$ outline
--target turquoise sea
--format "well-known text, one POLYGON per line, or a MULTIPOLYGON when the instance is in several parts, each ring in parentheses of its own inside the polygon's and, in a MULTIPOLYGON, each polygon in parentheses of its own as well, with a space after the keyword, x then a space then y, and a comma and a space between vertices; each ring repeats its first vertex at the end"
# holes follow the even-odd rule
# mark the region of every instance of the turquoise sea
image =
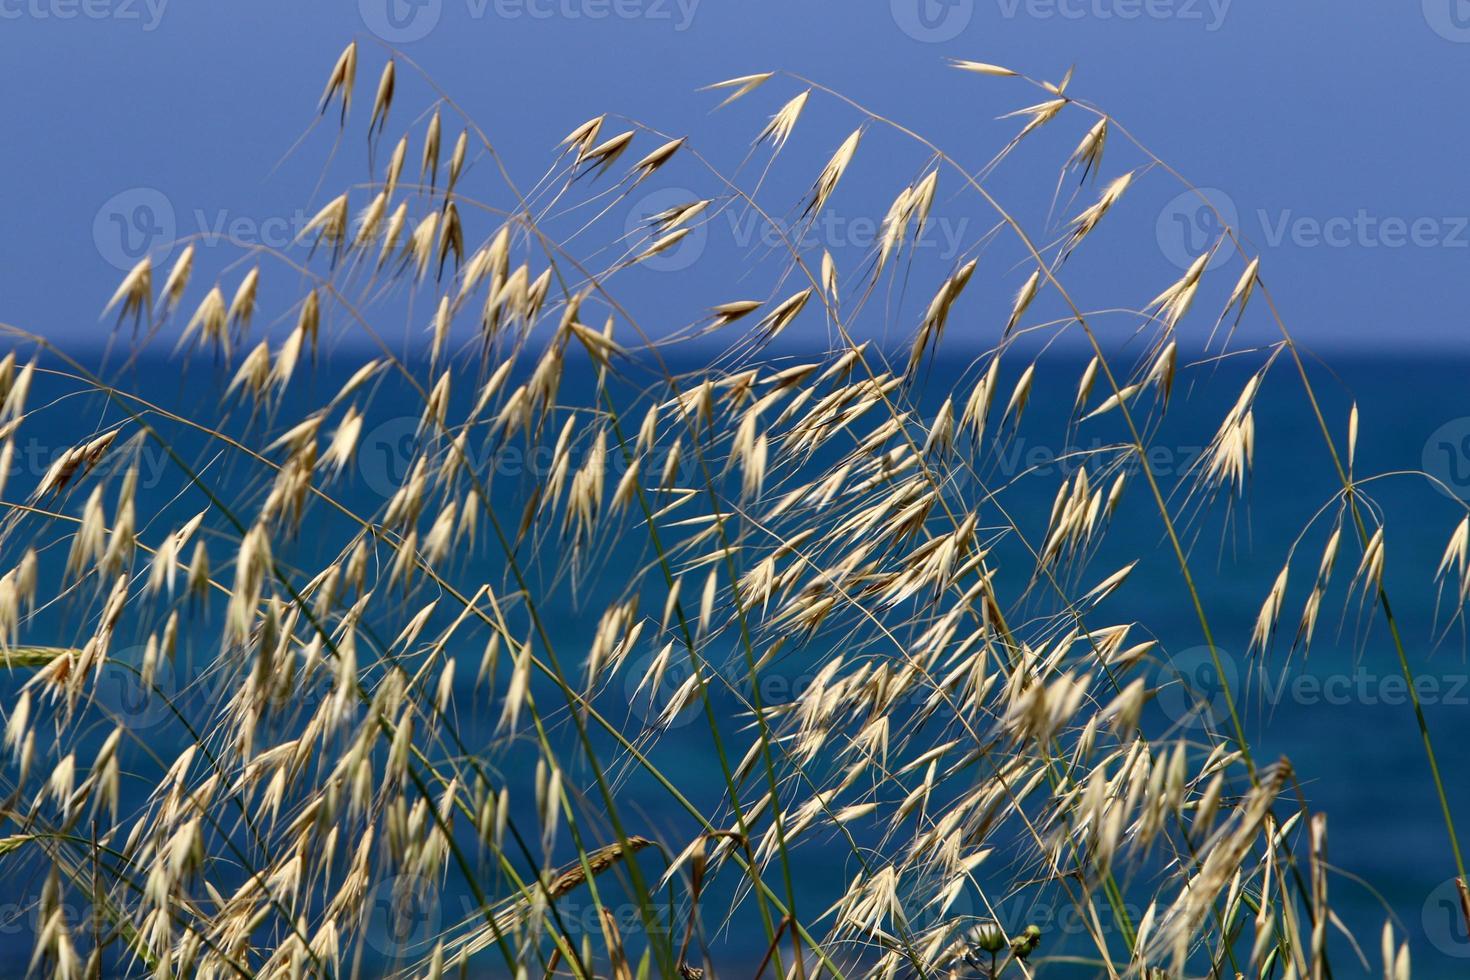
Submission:
MULTIPOLYGON (((1413 939, 1414 975, 1422 980, 1462 977, 1470 970, 1470 941, 1455 910, 1451 848, 1394 645, 1378 613, 1346 590, 1359 551, 1346 545, 1309 654, 1291 651, 1292 634, 1329 522, 1338 481, 1295 369, 1283 358, 1273 366, 1257 399, 1255 472, 1243 494, 1201 503, 1174 484, 1188 470, 1263 355, 1247 355, 1181 370, 1165 422, 1150 434, 1150 462, 1175 512, 1256 760, 1290 756, 1307 803, 1328 813, 1333 902, 1349 932, 1374 958, 1385 914, 1413 939), (1268 652, 1246 652, 1260 604, 1298 541, 1281 634, 1268 652)), ((1465 623, 1433 578, 1441 553, 1470 496, 1470 359, 1334 357, 1308 363, 1322 413, 1344 452, 1349 409, 1355 400, 1361 417, 1354 472, 1389 475, 1363 486, 1387 528, 1386 580, 1460 834, 1470 835, 1470 668, 1465 623), (1412 474, 1426 469, 1441 486, 1412 474)), ((1147 666, 1162 691, 1145 716, 1153 731, 1190 735, 1227 721, 1195 613, 1156 510, 1135 478, 1103 546, 1078 581, 1096 581, 1133 557, 1140 559, 1129 580, 1098 614, 1157 638, 1175 666, 1147 666)), ((1115 428, 1067 423, 1082 359, 1057 353, 1044 358, 1021 430, 996 442, 977 482, 953 486, 950 500, 973 505, 989 486, 1016 480, 1004 498, 1009 518, 1035 536, 1042 533, 1059 475, 1074 465, 1074 453, 1117 440, 1115 428)), ((574 579, 555 575, 563 556, 555 541, 529 543, 521 554, 532 577, 552 588, 544 613, 568 671, 578 676, 597 616, 648 556, 635 529, 627 543, 602 546, 574 579)), ((350 507, 372 512, 400 477, 414 435, 410 394, 390 380, 377 380, 356 469, 333 486, 350 507)), ((45 378, 32 401, 49 405, 21 428, 6 500, 19 500, 59 450, 124 419, 96 396, 71 398, 66 382, 45 378)), ((138 688, 127 671, 109 669, 99 683, 99 702, 137 727, 145 744, 127 744, 125 800, 138 805, 158 766, 189 742, 181 721, 138 688)), ((465 745, 515 789, 517 823, 533 829, 527 746, 496 736, 499 700, 474 684, 479 648, 461 651, 455 707, 465 745)), ((651 742, 650 758, 700 809, 716 810, 725 791, 705 718, 693 712, 651 742)), ((206 418, 222 389, 220 373, 209 364, 144 360, 117 381, 180 414, 206 418)), ((649 774, 624 766, 618 781, 625 827, 679 851, 694 831, 691 819, 649 774)), ((161 452, 140 454, 140 512, 160 515, 141 534, 157 535, 210 505, 161 452)), ((855 858, 845 841, 816 832, 794 851, 801 910, 814 918, 830 906, 855 858)), ((5 907, 0 910, 0 975, 22 975, 35 933, 31 907, 44 882, 32 864, 5 870, 5 907)), ((1080 924, 1041 887, 992 896, 1009 929, 1040 923, 1047 952, 1077 951, 1080 924)), ((188 704, 202 704, 223 609, 191 614, 185 607, 183 652, 166 677, 188 704)), ((227 500, 261 491, 259 471, 176 425, 179 453, 227 500)), ((705 921, 705 939, 720 976, 752 976, 766 943, 751 921, 705 921)), ((317 506, 278 558, 308 570, 344 539, 341 517, 317 506)), ((509 446, 495 455, 494 507, 514 528, 535 457, 509 446)), ((831 649, 817 643, 779 658, 760 681, 768 703, 792 697, 831 649)), ((81 634, 75 601, 44 607, 25 629, 28 643, 72 643, 81 634)), ((329 398, 358 362, 343 358, 323 363, 274 424, 329 398)), ((455 560, 455 582, 506 584, 507 568, 483 545, 455 560)), ((957 384, 968 394, 967 361, 941 361, 923 378, 922 412, 957 384)), ((650 713, 621 681, 603 694, 605 711, 644 736, 650 713)), ((410 924, 410 940, 459 918, 468 892, 450 876, 439 909, 410 924)), ((737 756, 752 737, 737 696, 717 688, 712 698, 737 756)), ((1048 614, 1046 598, 1002 570, 997 591, 1016 597, 1016 618, 1048 614)), ((229 574, 229 523, 213 512, 203 526, 218 575, 229 574)), ((1000 883, 1028 865, 1017 842, 1002 842, 988 867, 1000 883)), ((397 603, 370 617, 390 636, 425 599, 397 603)), ((1367 975, 1341 937, 1333 939, 1336 976, 1367 975)), ((569 368, 564 397, 585 403, 591 396, 585 372, 569 368)), ((607 834, 590 783, 583 786, 589 835, 607 834)), ((573 897, 563 910, 568 922, 596 929, 596 914, 573 897)), ((260 431, 271 423, 237 409, 231 431, 260 431)), ((43 551, 42 576, 60 576, 65 548, 43 551)), ((999 567, 1019 567, 1013 544, 996 535, 999 567)), ((1041 976, 1093 976, 1089 968, 1057 963, 1041 976)), ((4 544, 9 563, 30 533, 13 528, 4 544)), ((385 968, 370 948, 357 968, 367 977, 385 968)), ((0 683, 0 696, 11 705, 24 674, 0 683)), ((715 909, 730 883, 716 878, 706 906, 715 909)), ((85 496, 78 490, 57 507, 78 514, 85 496)), ((108 730, 82 719, 84 745, 108 730)), ((981 525, 999 528, 1004 521, 981 506, 981 525)), ((136 637, 119 645, 119 656, 137 656, 136 637)), ((571 741, 564 714, 551 737, 571 741)), ((1148 880, 1136 880, 1131 894, 1148 895, 1148 880)), ((562 833, 562 861, 575 856, 562 833)), ((629 660, 646 666, 652 647, 629 660)))

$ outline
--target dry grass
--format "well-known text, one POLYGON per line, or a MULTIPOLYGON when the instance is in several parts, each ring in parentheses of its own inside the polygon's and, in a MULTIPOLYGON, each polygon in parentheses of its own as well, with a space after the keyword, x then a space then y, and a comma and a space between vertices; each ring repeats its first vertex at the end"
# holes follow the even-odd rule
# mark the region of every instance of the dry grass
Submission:
MULTIPOLYGON (((1127 353, 1071 298, 1061 272, 1139 184, 1168 170, 1118 123, 1056 85, 980 62, 957 62, 964 83, 1042 93, 979 177, 913 132, 811 82, 766 72, 711 85, 726 105, 794 80, 745 140, 764 173, 820 112, 847 133, 782 227, 748 180, 713 168, 694 144, 602 115, 572 130, 551 169, 528 191, 517 189, 488 139, 449 99, 435 98, 387 156, 382 181, 348 187, 315 212, 295 249, 252 249, 226 283, 198 283, 192 242, 165 273, 142 261, 105 306, 140 349, 170 335, 199 371, 213 358, 227 377, 216 417, 184 418, 17 327, 0 373, 6 464, 20 433, 87 397, 118 421, 89 432, 75 412, 75 445, 31 486, 7 486, 0 633, 25 690, 4 712, 7 880, 36 882, 34 970, 67 978, 126 968, 159 976, 745 976, 721 962, 722 930, 760 931, 763 976, 1328 977, 1329 952, 1392 980, 1409 977, 1409 952, 1387 925, 1380 945, 1331 940, 1327 817, 1306 808, 1290 763, 1254 760, 1228 685, 1222 727, 1169 724, 1148 707, 1169 657, 1143 625, 1110 614, 1135 562, 1099 561, 1119 507, 1138 499, 1177 561, 1178 599, 1191 604, 1218 672, 1215 626, 1192 570, 1189 528, 1234 502, 1252 477, 1259 387, 1302 365, 1284 326, 1223 418, 1208 421, 1204 458, 1172 487, 1138 466, 1165 412, 1189 411, 1181 376, 1209 388, 1217 349, 1191 361, 1226 319, 1276 316, 1255 260, 1211 323, 1205 256, 1147 304, 1126 303, 1127 353), (693 323, 648 328, 619 298, 623 278, 730 209, 778 227, 784 245, 738 282, 693 323), (1055 480, 1049 520, 1011 516, 1039 491, 994 461, 1053 391, 1038 337, 1082 340, 1092 360, 1064 384, 1066 425, 1110 434, 1055 480), (866 262, 846 268, 797 234, 839 196, 878 136, 903 141, 929 158, 891 201, 866 262), (649 240, 608 242, 596 269, 543 225, 570 214, 591 229, 678 161, 707 178, 712 195, 654 216, 649 240), (985 177, 1055 127, 1077 148, 1057 164, 1071 216, 1034 237, 990 195, 985 177), (403 409, 414 398, 408 462, 384 504, 364 513, 351 486, 366 432, 403 409), (95 696, 100 677, 127 668, 190 735, 179 748, 137 730, 95 696), (959 208, 978 208, 990 228, 938 279, 912 257, 926 226, 959 208), (317 352, 343 334, 379 348, 337 391, 311 385, 317 352), (437 908, 432 931, 393 948, 373 919, 385 899, 437 908), (991 338, 951 391, 937 391, 930 368, 963 316, 968 338, 991 338), (659 767, 670 737, 718 778, 719 795, 680 785, 659 767), (1071 911, 1079 932, 1064 940, 1001 913, 1014 899, 1071 911), (510 486, 484 462, 506 444, 544 451, 534 477, 510 486), (401 297, 413 296, 416 358, 401 357, 377 325, 401 297), (797 322, 826 325, 830 349, 797 360, 767 351, 797 322), (863 317, 889 318, 910 339, 899 351, 853 340, 863 317), (812 680, 790 699, 766 704, 761 679, 807 663, 812 680), (173 680, 184 649, 207 653, 206 697, 173 680), (693 336, 714 351, 699 370, 670 371, 668 356, 693 336), (834 903, 811 883, 836 852, 846 881, 834 903), (144 453, 166 455, 166 487, 138 491, 144 453), (978 260, 999 239, 1026 256, 1019 268, 978 260), (569 895, 598 908, 595 930, 563 915, 569 895), (76 640, 37 648, 59 610, 76 640), (656 787, 661 813, 628 804, 633 784, 656 787), (410 144, 422 139, 418 182, 404 181, 410 144), (272 278, 297 292, 285 307, 264 290, 272 278), (568 594, 597 604, 565 622, 568 594), (118 667, 118 649, 136 640, 144 655, 118 667), (909 313, 904 286, 931 297, 909 313)), ((1355 565, 1345 597, 1389 612, 1384 535, 1353 474, 1354 420, 1317 418, 1341 486, 1306 539, 1327 541, 1322 558, 1290 555, 1247 635, 1257 657, 1280 645, 1293 564, 1315 577, 1291 645, 1306 648, 1340 565, 1355 565)), ((403 113, 393 103, 428 79, 388 59, 366 123, 370 159, 403 113)), ((329 72, 318 123, 358 138, 356 45, 329 72)), ((1438 570, 1464 602, 1470 522, 1459 523, 1438 570)))

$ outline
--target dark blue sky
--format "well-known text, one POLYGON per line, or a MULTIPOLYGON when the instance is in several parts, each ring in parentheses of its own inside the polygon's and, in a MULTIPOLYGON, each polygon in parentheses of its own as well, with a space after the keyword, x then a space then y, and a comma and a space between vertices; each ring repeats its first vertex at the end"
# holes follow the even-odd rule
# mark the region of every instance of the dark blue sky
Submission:
MULTIPOLYGON (((1319 350, 1341 344, 1376 349, 1458 345, 1470 296, 1470 188, 1464 94, 1470 77, 1470 3, 1454 0, 1392 3, 1238 0, 382 0, 207 2, 198 0, 0 0, 0 83, 5 89, 4 181, 0 185, 0 319, 75 342, 106 332, 97 312, 117 282, 122 227, 146 209, 132 232, 240 230, 269 238, 292 221, 291 208, 325 201, 338 185, 316 186, 332 141, 322 128, 278 170, 273 169, 310 124, 325 75, 343 44, 356 36, 363 44, 357 124, 340 151, 363 180, 361 130, 387 40, 402 48, 485 127, 525 186, 535 182, 570 126, 602 111, 619 112, 672 133, 689 133, 702 152, 733 165, 768 114, 798 88, 782 79, 717 115, 699 85, 750 72, 782 68, 808 76, 915 127, 978 167, 1016 126, 994 118, 1037 99, 1013 81, 962 75, 944 66, 947 56, 995 62, 1053 80, 1075 62, 1073 94, 1104 106, 1196 184, 1217 189, 1263 254, 1263 271, 1298 334, 1319 350)), ((1176 189, 1151 174, 1149 187, 1129 195, 1134 233, 1113 240, 1139 282, 1124 296, 1091 296, 1091 303, 1142 303, 1175 275, 1176 189)), ((784 160, 808 181, 853 123, 814 101, 784 160)), ((1034 181, 1014 173, 997 177, 1009 206, 1043 220, 1056 179, 1054 166, 1034 181)), ((910 172, 908 162, 871 183, 877 217, 910 172)), ((427 95, 406 89, 389 130, 412 124, 427 95)), ((1139 162, 1110 147, 1104 177, 1139 162)), ((1064 156, 1078 134, 1076 119, 1051 148, 1064 156)), ((657 281, 700 286, 698 275, 657 281)), ((729 278, 726 266, 694 273, 729 278)))

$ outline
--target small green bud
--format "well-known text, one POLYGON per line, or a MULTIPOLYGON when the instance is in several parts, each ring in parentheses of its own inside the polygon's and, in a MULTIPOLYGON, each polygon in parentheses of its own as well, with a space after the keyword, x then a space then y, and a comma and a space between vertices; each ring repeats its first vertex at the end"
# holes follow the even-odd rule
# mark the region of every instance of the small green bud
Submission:
POLYGON ((971 929, 969 938, 972 945, 987 953, 994 954, 999 952, 1005 948, 1006 942, 1003 932, 995 922, 980 923, 971 929))
POLYGON ((1024 960, 1039 946, 1042 933, 1038 926, 1031 924, 1026 926, 1021 935, 1012 941, 1011 948, 1012 954, 1019 960, 1024 960))

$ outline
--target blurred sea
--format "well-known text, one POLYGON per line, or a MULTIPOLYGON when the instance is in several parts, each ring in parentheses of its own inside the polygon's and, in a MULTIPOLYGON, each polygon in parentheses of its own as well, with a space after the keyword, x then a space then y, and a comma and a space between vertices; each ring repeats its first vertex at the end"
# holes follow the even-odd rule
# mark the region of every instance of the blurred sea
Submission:
MULTIPOLYGON (((1456 912, 1450 847, 1396 654, 1380 615, 1345 592, 1360 552, 1347 538, 1309 656, 1290 652, 1292 635, 1330 524, 1338 482, 1295 369, 1284 357, 1273 366, 1256 403, 1256 470, 1244 495, 1205 502, 1177 486, 1261 359, 1256 355, 1180 369, 1168 415, 1150 437, 1150 462, 1181 520, 1193 570, 1228 669, 1257 762, 1290 756, 1309 804, 1328 813, 1333 904, 1358 943, 1375 958, 1386 907, 1413 941, 1415 978, 1437 980, 1470 974, 1470 942, 1456 912), (1278 640, 1266 654, 1245 652, 1261 603, 1294 545, 1298 546, 1278 640)), ((1363 487, 1387 525, 1387 583, 1460 832, 1470 844, 1470 681, 1464 626, 1433 580, 1436 565, 1470 495, 1470 361, 1439 357, 1388 359, 1357 355, 1310 363, 1312 380, 1341 453, 1353 400, 1362 418, 1355 465, 1358 475, 1389 473, 1363 487), (1444 489, 1409 474, 1422 468, 1444 482, 1444 489)), ((1173 676, 1150 666, 1165 690, 1147 712, 1150 725, 1188 735, 1225 721, 1192 606, 1147 489, 1135 474, 1102 550, 1073 585, 1089 586, 1134 557, 1141 559, 1126 585, 1093 616, 1096 623, 1136 623, 1134 641, 1153 635, 1209 703, 1204 715, 1192 711, 1173 676)), ((995 442, 984 478, 992 486, 1016 480, 1002 498, 1010 518, 1038 540, 1071 452, 1114 443, 1121 435, 1115 418, 1069 426, 1067 416, 1083 361, 1066 354, 1044 358, 1020 434, 995 442)), ((575 675, 604 604, 648 558, 634 529, 631 544, 605 550, 575 583, 554 577, 560 553, 554 542, 533 543, 524 554, 533 575, 557 585, 546 615, 566 668, 575 675)), ((337 487, 352 507, 371 512, 401 475, 416 415, 410 393, 389 380, 375 380, 358 465, 337 487)), ((121 417, 94 396, 57 401, 25 423, 7 499, 16 500, 54 453, 121 417)), ((461 651, 456 702, 465 741, 520 791, 517 818, 533 829, 527 756, 493 737, 500 705, 473 684, 480 648, 461 651)), ((725 792, 704 717, 688 712, 654 743, 649 756, 691 801, 708 812, 725 792)), ((206 413, 224 385, 209 364, 143 361, 118 383, 180 413, 206 413)), ((694 824, 649 775, 628 769, 618 779, 627 831, 661 839, 678 852, 694 824)), ((854 859, 845 842, 814 833, 795 850, 801 912, 814 919, 831 905, 854 859)), ((141 534, 158 536, 207 505, 158 454, 143 454, 143 512, 162 515, 141 534)), ((134 723, 165 761, 187 741, 176 719, 115 671, 101 700, 134 723)), ((0 909, 0 962, 23 968, 34 938, 29 906, 43 882, 30 866, 5 872, 7 908, 0 909)), ((201 438, 182 434, 178 451, 229 498, 262 488, 260 473, 201 438)), ((709 921, 706 935, 721 976, 750 976, 766 949, 752 923, 709 921)), ((1077 951, 1078 923, 1023 892, 998 898, 1009 930, 1036 920, 1046 934, 1042 952, 1077 951)), ((304 568, 344 540, 345 524, 317 507, 285 557, 304 568)), ((280 417, 324 403, 359 362, 328 363, 280 417)), ((824 649, 808 649, 778 662, 763 695, 789 698, 824 649)), ((940 361, 927 374, 924 412, 957 383, 962 403, 974 376, 967 363, 940 361)), ((27 642, 71 643, 82 629, 65 603, 40 615, 27 642)), ((742 756, 751 735, 734 697, 715 692, 732 757, 742 756)), ((505 568, 484 545, 457 570, 455 581, 504 583, 505 568)), ((519 488, 513 473, 495 487, 495 505, 508 527, 519 523, 519 488)), ((1005 540, 997 545, 1000 595, 1023 596, 1027 582, 1006 578, 1020 558, 1005 540)), ((228 577, 227 525, 213 514, 205 524, 217 574, 228 577)), ((440 917, 413 924, 418 938, 458 918, 463 891, 450 885, 440 917)), ((1000 882, 1023 867, 1022 854, 1000 851, 986 865, 1000 882)), ((630 702, 631 686, 608 692, 635 732, 647 714, 630 702)), ((137 794, 153 764, 137 745, 125 749, 137 794)), ((1347 943, 1333 940, 1338 976, 1364 975, 1347 943)), ((563 390, 586 404, 588 378, 571 367, 563 390)), ((33 406, 70 389, 55 379, 39 383, 33 406)), ((202 637, 217 635, 220 609, 211 618, 187 619, 202 637)), ((1018 604, 1018 614, 1049 612, 1043 596, 1032 594, 1018 604)), ((595 929, 595 912, 571 904, 566 916, 595 929)), ((1096 971, 1058 964, 1042 976, 1091 976, 1096 971)), ((401 603, 382 618, 400 624, 418 605, 401 603)), ((59 574, 62 549, 45 557, 42 576, 59 574)), ((212 640, 202 639, 191 653, 203 671, 212 640)), ((0 684, 0 696, 10 705, 22 678, 0 684)), ((981 508, 981 525, 998 529, 1001 513, 981 508)), ((954 500, 982 493, 972 484, 953 488, 954 500)), ((77 492, 62 508, 77 514, 86 495, 77 492)), ((600 841, 607 831, 589 819, 588 835, 600 841)), ((235 426, 262 425, 237 409, 235 426)), ((629 658, 633 668, 647 663, 652 648, 629 658)), ((360 964, 367 977, 385 966, 385 961, 360 964)), ((593 813, 599 805, 589 785, 581 787, 593 813)), ((717 882, 708 904, 714 909, 725 883, 717 882)), ((1149 882, 1139 880, 1130 894, 1148 895, 1149 882)), ((559 851, 573 857, 563 832, 559 851)))

